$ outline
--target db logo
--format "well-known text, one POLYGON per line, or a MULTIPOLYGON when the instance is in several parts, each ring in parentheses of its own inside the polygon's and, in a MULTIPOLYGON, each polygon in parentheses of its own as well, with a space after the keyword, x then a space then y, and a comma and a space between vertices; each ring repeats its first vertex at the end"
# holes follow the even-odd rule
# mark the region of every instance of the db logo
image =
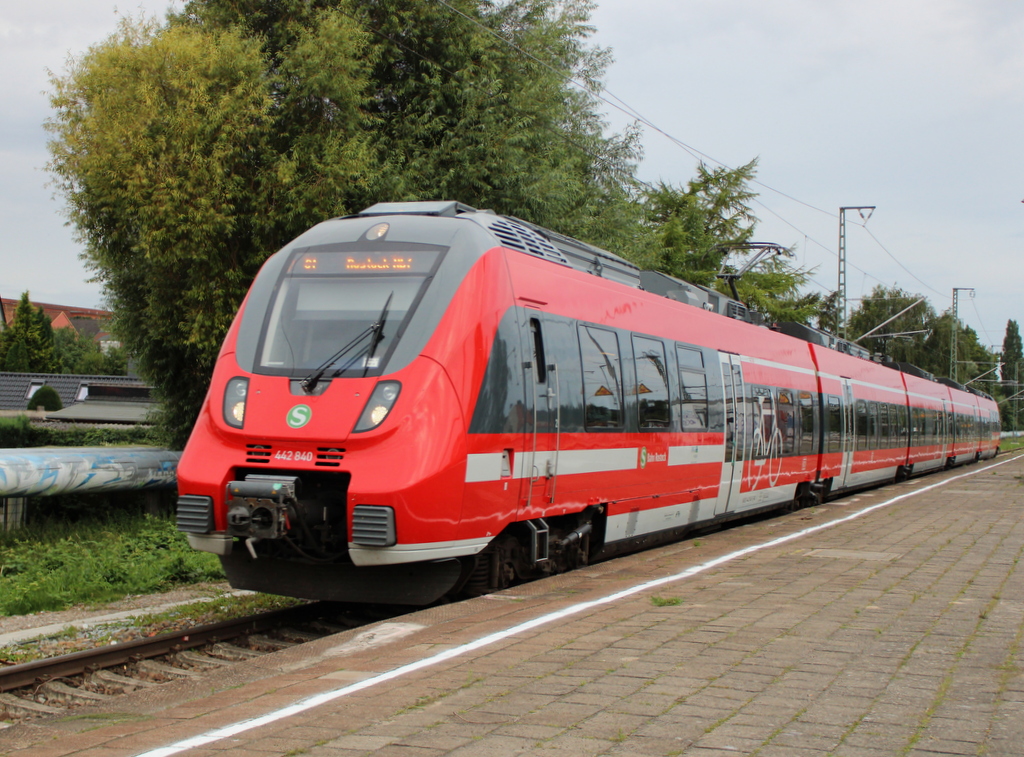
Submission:
POLYGON ((311 408, 306 405, 295 405, 288 413, 286 417, 286 421, 289 426, 294 429, 302 428, 310 421, 312 414, 311 408))

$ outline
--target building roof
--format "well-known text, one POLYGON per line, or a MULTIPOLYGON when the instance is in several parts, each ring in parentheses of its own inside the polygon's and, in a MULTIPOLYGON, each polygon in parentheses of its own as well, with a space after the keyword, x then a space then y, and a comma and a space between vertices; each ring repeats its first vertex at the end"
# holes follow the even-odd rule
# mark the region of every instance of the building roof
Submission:
POLYGON ((131 402, 86 399, 82 402, 75 403, 58 411, 45 414, 46 420, 92 423, 119 423, 134 424, 151 422, 150 413, 157 407, 151 402, 131 402))
MULTIPOLYGON (((33 308, 42 308, 44 312, 52 321, 63 313, 67 319, 84 318, 103 321, 110 320, 113 316, 113 312, 105 310, 30 301, 33 308)), ((13 321, 20 299, 0 298, 0 310, 3 314, 5 323, 9 324, 13 321)), ((64 327, 71 323, 63 323, 64 327)))
MULTIPOLYGON (((148 389, 145 383, 139 378, 120 376, 89 376, 57 374, 22 373, 0 372, 0 410, 23 410, 27 408, 30 389, 34 386, 50 385, 58 394, 65 409, 87 396, 104 394, 103 388, 110 387, 105 394, 110 394, 115 387, 122 387, 133 390, 148 389)), ((147 392, 145 398, 137 397, 119 397, 113 401, 132 401, 138 404, 150 402, 147 392)), ((118 392, 123 395, 134 392, 118 392)))

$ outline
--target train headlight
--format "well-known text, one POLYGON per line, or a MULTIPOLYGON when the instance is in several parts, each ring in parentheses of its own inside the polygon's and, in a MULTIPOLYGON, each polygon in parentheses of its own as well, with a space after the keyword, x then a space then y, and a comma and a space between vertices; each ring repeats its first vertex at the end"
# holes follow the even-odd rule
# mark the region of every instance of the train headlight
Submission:
POLYGON ((229 381, 225 390, 223 405, 223 416, 226 423, 234 428, 242 428, 244 424, 246 401, 248 390, 248 379, 237 377, 229 381))
POLYGON ((396 381, 385 381, 377 384, 368 401, 353 431, 355 433, 372 430, 380 425, 386 419, 399 395, 402 385, 396 381))

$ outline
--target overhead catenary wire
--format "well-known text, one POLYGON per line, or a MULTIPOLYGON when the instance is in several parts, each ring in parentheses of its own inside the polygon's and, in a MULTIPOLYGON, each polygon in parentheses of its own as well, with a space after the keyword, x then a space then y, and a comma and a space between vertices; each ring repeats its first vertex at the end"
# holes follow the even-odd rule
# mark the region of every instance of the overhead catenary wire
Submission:
MULTIPOLYGON (((716 164, 728 170, 736 170, 728 164, 713 157, 673 135, 653 122, 624 100, 606 88, 599 89, 589 82, 580 80, 565 70, 553 66, 481 22, 453 6, 446 0, 434 0, 438 3, 531 60, 544 67, 567 82, 585 91, 592 96, 665 137, 696 159, 716 164)), ((823 209, 754 178, 752 182, 780 196, 833 218, 839 218, 837 213, 823 209)), ((878 245, 906 272, 936 294, 943 295, 915 275, 886 248, 864 224, 856 224, 865 228, 878 245)), ((763 202, 755 201, 782 221, 810 239, 802 230, 770 209, 763 202)), ((882 281, 868 272, 851 265, 865 275, 881 283, 882 281)), ((812 239, 818 245, 832 254, 837 255, 832 249, 812 239)), ((641 185, 651 188, 649 184, 637 179, 641 185)))
MULTIPOLYGON (((713 157, 673 135, 653 122, 624 100, 609 90, 573 76, 569 71, 553 66, 480 21, 452 5, 446 0, 434 0, 440 5, 482 30, 517 52, 560 77, 562 81, 578 88, 614 109, 665 137, 696 160, 714 163, 728 170, 736 170, 728 164, 713 157)), ((937 290, 914 273, 888 249, 866 225, 854 223, 863 228, 877 245, 903 270, 926 289, 945 299, 951 297, 937 290)), ((833 218, 839 218, 838 214, 821 208, 787 193, 755 178, 751 182, 771 192, 810 209, 833 218)), ((833 256, 839 256, 834 250, 818 241, 760 201, 755 199, 755 203, 833 256)), ((853 264, 848 265, 883 286, 885 282, 869 272, 853 264)), ((637 186, 653 190, 650 184, 634 176, 628 176, 629 181, 637 186)), ((565 138, 568 142, 583 149, 593 158, 601 162, 607 160, 565 138)), ((808 276, 807 280, 825 291, 831 290, 808 276)), ((427 57, 403 46, 407 50, 429 61, 427 57)), ((982 331, 988 332, 982 325, 982 331)))

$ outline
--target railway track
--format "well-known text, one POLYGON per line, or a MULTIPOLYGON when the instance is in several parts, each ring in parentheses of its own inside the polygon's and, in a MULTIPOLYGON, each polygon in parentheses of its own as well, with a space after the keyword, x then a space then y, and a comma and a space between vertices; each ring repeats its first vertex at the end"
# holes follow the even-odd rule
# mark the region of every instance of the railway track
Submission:
POLYGON ((319 602, 162 634, 149 638, 140 639, 0 668, 0 718, 16 721, 61 713, 76 706, 101 703, 121 694, 226 668, 260 656, 400 614, 399 610, 319 602))

